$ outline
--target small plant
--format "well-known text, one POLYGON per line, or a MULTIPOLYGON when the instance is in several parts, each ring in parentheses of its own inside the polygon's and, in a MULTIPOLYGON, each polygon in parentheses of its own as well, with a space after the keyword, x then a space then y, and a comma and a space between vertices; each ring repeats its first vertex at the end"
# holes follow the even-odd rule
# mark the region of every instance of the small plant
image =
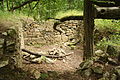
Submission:
POLYGON ((108 43, 106 38, 104 37, 103 39, 96 44, 96 49, 98 50, 99 49, 105 51, 107 47, 108 43))
POLYGON ((97 42, 96 49, 100 49, 106 52, 108 45, 116 46, 119 50, 120 48, 120 35, 113 35, 109 36, 109 39, 107 39, 105 37, 100 41, 98 43, 97 42))

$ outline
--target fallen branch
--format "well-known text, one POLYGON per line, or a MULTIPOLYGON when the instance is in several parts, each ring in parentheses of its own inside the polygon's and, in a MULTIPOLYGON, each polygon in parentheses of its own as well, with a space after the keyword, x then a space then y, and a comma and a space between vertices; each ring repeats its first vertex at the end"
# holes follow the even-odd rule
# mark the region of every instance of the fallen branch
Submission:
POLYGON ((71 55, 73 53, 66 54, 62 56, 50 55, 43 54, 35 53, 25 49, 22 49, 23 52, 27 52, 29 54, 34 55, 38 57, 45 56, 45 57, 54 58, 61 58, 71 55))

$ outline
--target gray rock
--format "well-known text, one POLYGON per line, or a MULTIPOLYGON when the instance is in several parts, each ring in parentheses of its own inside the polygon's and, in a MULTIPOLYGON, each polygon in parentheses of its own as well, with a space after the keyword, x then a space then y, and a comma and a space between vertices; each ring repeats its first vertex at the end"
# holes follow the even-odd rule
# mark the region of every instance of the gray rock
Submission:
POLYGON ((55 41, 59 42, 62 41, 61 35, 55 35, 55 41))
POLYGON ((103 75, 103 77, 107 77, 106 78, 110 76, 110 73, 109 72, 105 72, 103 75))
POLYGON ((14 40, 10 41, 7 41, 7 45, 5 46, 14 46, 15 44, 14 40))
POLYGON ((34 55, 30 55, 30 58, 33 59, 37 56, 34 55))
POLYGON ((112 65, 118 65, 117 61, 115 59, 109 58, 108 59, 108 63, 112 65))
POLYGON ((109 55, 107 54, 102 54, 99 59, 100 61, 105 63, 109 61, 108 60, 109 55))
POLYGON ((9 29, 7 32, 9 36, 14 37, 15 37, 16 33, 15 29, 9 29))
POLYGON ((36 72, 35 70, 33 74, 36 79, 39 79, 41 75, 41 73, 40 72, 36 70, 36 72))
POLYGON ((92 73, 92 70, 90 69, 86 69, 82 71, 81 72, 81 76, 85 77, 89 77, 92 73))
POLYGON ((114 68, 114 72, 119 76, 120 76, 120 66, 118 66, 114 68))
POLYGON ((109 80, 109 78, 108 78, 102 77, 104 78, 97 79, 100 80, 109 80))
POLYGON ((100 56, 104 53, 103 52, 102 50, 99 50, 95 51, 95 53, 96 56, 100 56))
POLYGON ((4 42, 4 39, 1 39, 0 37, 0 44, 1 46, 4 42))
POLYGON ((9 60, 7 59, 2 59, 4 60, 0 60, 0 68, 5 66, 9 64, 9 60))
POLYGON ((100 57, 96 56, 91 58, 93 61, 97 61, 99 58, 100 57))
POLYGON ((7 32, 3 32, 2 35, 7 36, 8 35, 7 32))
POLYGON ((48 71, 48 75, 51 77, 55 77, 59 74, 55 71, 48 71))
POLYGON ((0 50, 3 46, 4 45, 0 45, 0 50))
POLYGON ((41 73, 37 70, 33 69, 29 72, 36 78, 34 79, 39 79, 41 77, 41 73))
POLYGON ((93 67, 92 69, 94 73, 101 74, 103 73, 103 68, 100 66, 95 66, 97 67, 93 67))
POLYGON ((117 75, 116 74, 112 74, 111 77, 111 79, 109 80, 117 80, 117 75))
POLYGON ((89 68, 93 65, 93 61, 92 60, 88 60, 83 62, 80 64, 80 69, 85 69, 89 68))
POLYGON ((41 63, 42 62, 42 58, 40 57, 38 58, 36 58, 32 60, 32 62, 37 63, 41 63))
POLYGON ((64 42, 68 41, 68 37, 65 35, 63 35, 61 36, 62 42, 64 42))
POLYGON ((49 59, 51 58, 46 58, 46 63, 50 63, 52 64, 57 60, 49 59))

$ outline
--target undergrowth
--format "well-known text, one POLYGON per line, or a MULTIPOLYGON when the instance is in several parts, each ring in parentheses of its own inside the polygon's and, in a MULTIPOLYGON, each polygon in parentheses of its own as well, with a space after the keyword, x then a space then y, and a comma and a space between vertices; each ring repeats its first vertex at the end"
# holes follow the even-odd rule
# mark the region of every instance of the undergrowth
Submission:
POLYGON ((109 36, 107 37, 105 37, 97 43, 96 47, 99 49, 105 50, 108 45, 117 46, 120 50, 120 20, 108 20, 104 19, 106 20, 100 19, 96 20, 95 21, 95 26, 96 24, 95 28, 102 32, 107 32, 108 31, 109 32, 109 36))
POLYGON ((116 31, 116 32, 120 31, 120 20, 112 20, 108 19, 110 20, 104 19, 96 19, 95 22, 96 27, 94 27, 100 30, 109 30, 116 31))

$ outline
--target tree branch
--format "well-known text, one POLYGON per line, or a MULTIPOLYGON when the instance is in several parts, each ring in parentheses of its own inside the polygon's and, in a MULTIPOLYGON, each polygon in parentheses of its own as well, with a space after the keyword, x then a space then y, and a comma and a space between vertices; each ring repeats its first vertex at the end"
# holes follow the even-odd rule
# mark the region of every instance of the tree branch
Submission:
POLYGON ((13 11, 26 5, 35 1, 41 1, 39 0, 30 0, 23 2, 21 5, 17 6, 14 7, 9 10, 9 11, 13 11))
POLYGON ((92 1, 91 0, 92 4, 94 4, 100 7, 113 7, 118 6, 113 3, 103 2, 92 1))
POLYGON ((61 58, 71 55, 72 53, 67 54, 62 56, 52 55, 41 54, 35 53, 25 49, 22 49, 23 52, 27 52, 29 54, 34 55, 39 57, 44 56, 51 58, 61 58))
POLYGON ((91 1, 93 5, 94 4, 100 7, 116 7, 120 6, 120 1, 118 0, 100 0, 96 1, 91 1), (101 3, 101 1, 102 1, 102 2, 101 3))

